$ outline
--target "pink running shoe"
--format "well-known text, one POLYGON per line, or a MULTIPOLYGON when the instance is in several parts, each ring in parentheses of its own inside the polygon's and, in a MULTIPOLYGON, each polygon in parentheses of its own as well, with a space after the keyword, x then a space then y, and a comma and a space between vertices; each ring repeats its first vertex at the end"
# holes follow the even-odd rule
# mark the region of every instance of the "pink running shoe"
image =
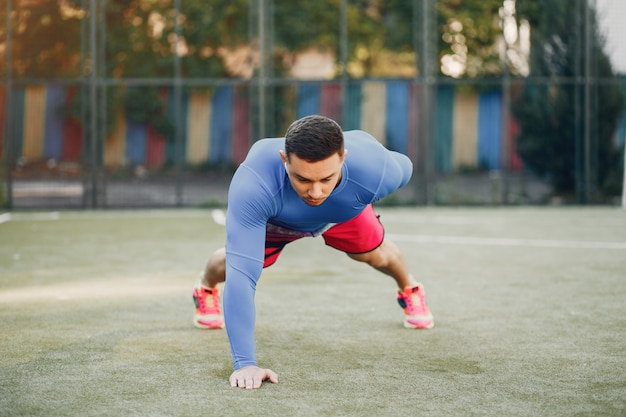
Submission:
POLYGON ((434 325, 433 317, 426 303, 424 290, 423 289, 422 284, 419 284, 413 288, 409 287, 404 288, 404 291, 398 291, 398 302, 403 309, 406 315, 403 324, 405 328, 422 329, 431 329, 434 325))
POLYGON ((198 284, 198 287, 194 288, 193 297, 196 308, 194 316, 194 325, 199 328, 204 329, 222 329, 224 326, 224 322, 220 307, 220 301, 219 290, 216 288, 207 288, 198 284))

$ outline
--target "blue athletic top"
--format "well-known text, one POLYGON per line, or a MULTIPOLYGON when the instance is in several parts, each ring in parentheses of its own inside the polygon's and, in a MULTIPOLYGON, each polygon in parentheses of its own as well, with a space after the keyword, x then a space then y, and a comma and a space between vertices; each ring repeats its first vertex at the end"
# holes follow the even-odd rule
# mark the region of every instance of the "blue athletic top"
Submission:
POLYGON ((303 232, 319 231, 329 224, 344 222, 357 216, 367 205, 388 195, 406 184, 412 175, 412 164, 407 156, 387 149, 370 135, 362 131, 348 131, 343 133, 348 153, 342 167, 341 182, 320 206, 309 206, 294 192, 281 159, 279 151, 284 149, 284 138, 259 139, 251 148, 244 162, 239 166, 232 179, 229 190, 226 226, 226 278, 223 296, 224 317, 233 357, 235 370, 252 365, 257 365, 254 341, 255 312, 254 297, 257 282, 263 269, 266 224, 270 223, 303 232))

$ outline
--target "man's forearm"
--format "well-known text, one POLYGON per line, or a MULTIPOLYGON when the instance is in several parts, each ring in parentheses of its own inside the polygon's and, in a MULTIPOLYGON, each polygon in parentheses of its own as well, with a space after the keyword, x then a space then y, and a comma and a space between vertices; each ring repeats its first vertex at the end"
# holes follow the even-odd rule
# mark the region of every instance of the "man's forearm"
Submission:
POLYGON ((233 359, 234 369, 236 370, 246 366, 257 365, 256 359, 254 339, 255 315, 254 295, 255 289, 246 278, 227 278, 226 280, 223 297, 224 317, 233 359))

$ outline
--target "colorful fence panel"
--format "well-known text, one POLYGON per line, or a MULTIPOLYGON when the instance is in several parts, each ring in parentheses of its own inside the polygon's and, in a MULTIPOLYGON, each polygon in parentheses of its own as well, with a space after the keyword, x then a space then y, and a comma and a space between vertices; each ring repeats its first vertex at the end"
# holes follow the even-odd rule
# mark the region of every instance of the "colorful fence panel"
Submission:
POLYGON ((126 146, 127 142, 126 140, 127 130, 126 120, 123 113, 120 112, 116 114, 115 131, 105 140, 104 157, 105 165, 109 167, 119 167, 125 165, 126 146))
POLYGON ((476 166, 477 156, 478 130, 478 97, 474 94, 456 94, 454 98, 454 112, 452 117, 453 135, 453 143, 452 162, 455 169, 460 169, 472 167, 476 166))
POLYGON ((0 87, 0 155, 4 155, 4 146, 6 131, 6 127, 5 123, 6 117, 6 90, 0 87))
POLYGON ((43 140, 44 144, 43 154, 48 157, 60 160, 63 155, 64 122, 57 112, 55 112, 51 109, 58 109, 64 105, 66 98, 65 91, 62 86, 49 86, 47 90, 45 109, 45 127, 43 140))
POLYGON ((9 111, 8 117, 12 118, 12 128, 13 142, 12 149, 15 155, 19 155, 23 158, 24 128, 25 98, 25 89, 17 89, 11 92, 11 108, 7 110, 9 111))
POLYGON ((210 134, 211 142, 211 153, 209 159, 210 163, 220 163, 232 160, 232 155, 231 148, 233 132, 233 113, 234 95, 232 86, 224 86, 217 89, 212 98, 212 114, 210 134))
POLYGON ((479 125, 478 146, 478 163, 483 166, 489 169, 499 169, 501 160, 501 149, 502 109, 500 92, 488 92, 480 95, 479 100, 479 104, 478 121, 479 125))
POLYGON ((410 139, 409 134, 409 121, 412 116, 410 113, 410 84, 404 81, 393 81, 386 84, 387 90, 385 108, 386 118, 385 133, 387 145, 390 149, 398 151, 406 154, 408 150, 407 144, 410 139))
POLYGON ((435 124, 436 128, 435 133, 435 165, 437 169, 443 172, 448 172, 452 170, 452 157, 454 153, 453 148, 453 123, 455 110, 454 105, 454 98, 455 92, 451 86, 440 86, 437 91, 437 101, 436 120, 435 124))
POLYGON ((245 89, 241 88, 236 88, 234 93, 233 110, 233 130, 231 156, 232 154, 232 163, 239 164, 245 159, 251 142, 250 139, 251 129, 249 109, 249 104, 245 89))
MULTIPOLYGON (((138 165, 156 169, 175 162, 177 155, 188 165, 241 163, 251 143, 258 138, 251 138, 251 129, 248 88, 226 85, 209 92, 184 92, 179 111, 183 122, 179 127, 181 142, 177 150, 172 138, 164 138, 147 125, 129 119, 119 112, 116 116, 115 130, 108 135, 103 145, 103 162, 110 167, 138 165)), ((491 170, 500 169, 506 165, 515 170, 521 169, 522 164, 515 152, 514 139, 517 126, 513 119, 509 127, 511 143, 503 147, 502 99, 500 90, 476 94, 461 93, 454 86, 440 86, 436 91, 435 128, 431 151, 437 172, 451 172, 459 169, 483 167, 491 170), (511 149, 510 155, 503 155, 503 149, 511 149)), ((64 118, 59 110, 77 91, 75 87, 48 85, 13 89, 11 111, 15 154, 29 161, 55 159, 79 162, 83 151, 82 131, 77 122, 64 118)), ((405 153, 416 159, 418 149, 415 140, 418 130, 419 101, 416 96, 422 88, 406 80, 393 80, 356 82, 352 80, 347 84, 344 123, 345 130, 360 129, 367 131, 389 148, 405 153)), ((297 118, 312 114, 321 114, 337 119, 341 119, 341 85, 337 82, 309 82, 299 84, 292 90, 294 113, 297 118)), ((160 92, 169 120, 175 120, 175 99, 171 89, 165 88, 160 92)), ((6 110, 0 107, 0 120, 6 117, 6 110)))
POLYGON ((210 140, 209 136, 211 119, 210 120, 211 108, 210 94, 203 92, 201 93, 192 93, 189 98, 189 103, 187 120, 189 136, 185 161, 191 164, 200 164, 208 160, 210 153, 210 140))

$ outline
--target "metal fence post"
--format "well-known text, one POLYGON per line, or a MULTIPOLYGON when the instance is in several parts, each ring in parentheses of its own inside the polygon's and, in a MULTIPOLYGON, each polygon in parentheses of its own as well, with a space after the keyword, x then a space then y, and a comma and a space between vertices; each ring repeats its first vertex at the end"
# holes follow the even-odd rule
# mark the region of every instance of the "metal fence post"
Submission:
POLYGON ((107 0, 100 0, 100 15, 99 34, 99 61, 100 69, 99 74, 101 74, 99 81, 100 92, 99 109, 99 122, 100 128, 99 133, 102 145, 98 147, 98 161, 97 170, 103 174, 99 177, 100 197, 99 206, 106 207, 107 203, 107 194, 106 167, 104 155, 107 136, 107 115, 108 87, 106 81, 108 78, 106 68, 106 34, 107 28, 106 24, 107 0))
POLYGON ((97 115, 98 108, 97 103, 97 81, 98 73, 97 69, 98 61, 97 53, 96 30, 96 25, 97 5, 96 0, 90 0, 90 56, 91 56, 89 84, 90 110, 89 116, 90 136, 90 151, 89 156, 91 172, 90 173, 91 192, 90 199, 90 208, 97 208, 97 146, 98 138, 97 115))
POLYGON ((423 145, 422 149, 423 175, 423 199, 426 205, 433 204, 435 199, 434 191, 431 185, 433 169, 433 154, 432 150, 433 134, 433 115, 436 111, 435 102, 436 83, 431 73, 431 68, 432 64, 430 55, 431 51, 430 43, 431 17, 432 8, 431 5, 431 0, 422 0, 422 51, 420 72, 422 83, 421 99, 419 113, 420 127, 419 131, 421 132, 423 145))
POLYGON ((11 109, 12 102, 11 101, 12 92, 11 55, 12 51, 11 44, 11 32, 12 30, 10 17, 11 13, 11 0, 7 0, 6 5, 6 28, 7 32, 6 39, 6 53, 5 58, 6 62, 5 81, 6 90, 5 95, 5 113, 4 136, 4 167, 6 171, 5 176, 6 185, 4 189, 6 193, 6 198, 4 202, 5 207, 9 209, 13 208, 13 193, 12 174, 13 158, 12 154, 13 150, 13 129, 11 109))
MULTIPOLYGON (((582 39, 582 35, 580 31, 576 31, 576 42, 575 57, 574 74, 575 80, 573 85, 574 90, 574 139, 575 143, 574 168, 574 178, 575 184, 576 202, 579 203, 584 200, 584 191, 582 169, 582 139, 581 130, 583 125, 581 115, 581 103, 583 99, 584 80, 581 75, 582 53, 581 52, 583 44, 582 39)), ((575 26, 580 28, 583 22, 581 15, 582 10, 581 2, 587 0, 576 0, 575 26)))
POLYGON ((584 152, 584 204, 590 204, 594 190, 592 183, 592 165, 591 161, 592 145, 592 141, 591 96, 592 92, 591 85, 592 81, 591 46, 591 6, 596 4, 594 0, 585 0, 585 17, 584 32, 585 36, 584 55, 584 152))
POLYGON ((181 61, 179 53, 180 40, 181 36, 180 20, 181 10, 181 0, 175 0, 174 6, 175 10, 175 33, 176 37, 174 49, 174 107, 175 121, 174 154, 175 178, 175 184, 176 206, 182 206, 183 202, 183 198, 182 163, 183 159, 182 148, 182 129, 181 125, 182 121, 182 87, 181 78, 182 74, 181 61))
POLYGON ((266 81, 266 44, 265 11, 265 0, 258 0, 258 37, 259 59, 258 85, 259 105, 258 109, 259 125, 259 138, 264 138, 266 135, 266 120, 267 116, 266 111, 266 106, 267 102, 265 85, 266 81))
POLYGON ((341 67, 340 80, 340 86, 341 114, 339 123, 343 126, 347 121, 347 116, 348 112, 347 105, 347 90, 348 76, 347 72, 348 52, 348 21, 347 16, 348 0, 341 0, 340 6, 339 51, 340 69, 341 67))
POLYGON ((501 161, 502 167, 501 178, 502 184, 500 196, 500 204, 508 204, 509 200, 509 187, 511 160, 511 143, 510 120, 511 98, 511 80, 509 68, 508 51, 509 46, 504 35, 505 25, 505 19, 501 18, 503 34, 502 49, 500 52, 500 57, 502 72, 502 82, 501 86, 502 102, 502 127, 501 136, 502 146, 501 161))

